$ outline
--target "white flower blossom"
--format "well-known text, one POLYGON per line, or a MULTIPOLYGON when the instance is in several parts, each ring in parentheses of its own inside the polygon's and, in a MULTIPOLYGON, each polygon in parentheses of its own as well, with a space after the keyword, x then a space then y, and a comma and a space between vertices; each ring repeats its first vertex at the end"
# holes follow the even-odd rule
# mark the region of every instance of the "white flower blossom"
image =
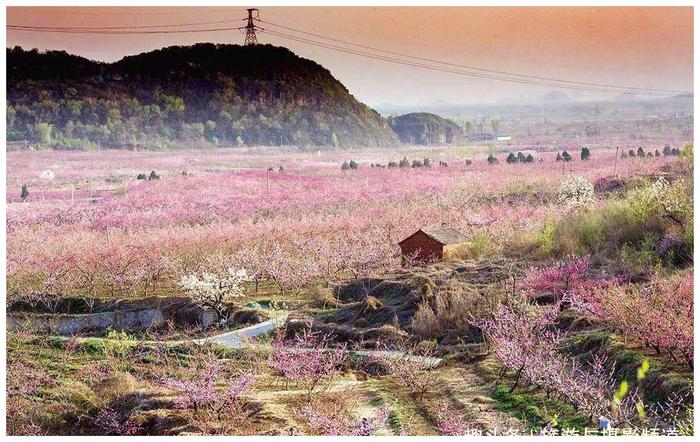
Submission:
POLYGON ((569 210, 581 208, 595 203, 595 190, 593 184, 584 178, 579 176, 577 176, 563 181, 557 193, 558 203, 566 206, 569 210))
POLYGON ((52 180, 55 178, 55 174, 50 170, 43 170, 39 175, 40 178, 46 180, 52 180))
POLYGON ((205 272, 200 275, 195 274, 185 275, 180 278, 180 285, 193 299, 198 304, 203 307, 214 309, 219 317, 223 317, 225 304, 236 298, 244 297, 244 293, 242 284, 250 279, 245 269, 241 269, 229 268, 227 274, 221 276, 211 273, 205 272))

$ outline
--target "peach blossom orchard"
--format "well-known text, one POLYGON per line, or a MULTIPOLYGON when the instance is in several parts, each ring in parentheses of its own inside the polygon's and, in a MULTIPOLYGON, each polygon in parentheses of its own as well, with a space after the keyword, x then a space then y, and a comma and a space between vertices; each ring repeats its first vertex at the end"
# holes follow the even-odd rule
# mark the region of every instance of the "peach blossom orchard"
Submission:
POLYGON ((615 149, 596 148, 589 161, 580 161, 577 150, 572 150, 573 162, 555 162, 556 152, 531 152, 537 160, 526 164, 506 164, 506 154, 498 154, 499 164, 489 165, 486 152, 462 157, 445 150, 392 153, 384 151, 309 153, 208 151, 147 153, 121 152, 8 152, 7 234, 9 294, 25 293, 128 296, 150 294, 172 289, 180 275, 204 267, 235 265, 246 269, 258 279, 274 282, 281 293, 297 289, 315 278, 328 281, 393 269, 400 265, 398 241, 421 226, 447 222, 471 237, 476 244, 487 241, 489 246, 472 252, 476 254, 493 253, 520 234, 539 230, 546 219, 557 219, 565 209, 557 204, 554 194, 563 179, 578 175, 593 183, 616 172, 621 177, 652 174, 675 158, 630 158, 615 160, 615 149), (370 165, 399 159, 405 155, 411 160, 431 157, 431 168, 378 168, 370 165), (342 162, 353 158, 359 163, 359 170, 340 170, 342 162), (149 175, 153 170, 160 179, 136 179, 139 174, 149 175), (29 193, 22 202, 20 190, 26 183, 29 193))

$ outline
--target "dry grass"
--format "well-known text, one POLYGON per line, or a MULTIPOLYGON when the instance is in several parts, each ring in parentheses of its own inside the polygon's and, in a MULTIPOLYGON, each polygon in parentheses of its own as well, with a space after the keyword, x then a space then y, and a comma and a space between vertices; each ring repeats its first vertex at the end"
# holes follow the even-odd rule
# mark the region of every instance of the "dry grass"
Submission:
POLYGON ((451 281, 450 283, 438 289, 431 298, 420 303, 411 324, 412 331, 423 338, 435 338, 450 335, 464 337, 470 337, 475 331, 468 322, 472 319, 480 317, 492 310, 494 305, 501 299, 501 292, 497 290, 480 291, 472 287, 466 286, 456 281, 451 281))

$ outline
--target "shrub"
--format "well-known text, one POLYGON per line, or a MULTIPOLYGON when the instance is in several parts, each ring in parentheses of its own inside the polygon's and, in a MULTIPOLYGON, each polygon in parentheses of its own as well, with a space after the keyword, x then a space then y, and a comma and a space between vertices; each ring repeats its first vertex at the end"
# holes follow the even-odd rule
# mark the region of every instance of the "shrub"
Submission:
POLYGON ((637 156, 640 157, 644 157, 646 155, 644 149, 640 146, 637 150, 637 156))
POLYGON ((391 168, 395 168, 399 167, 399 165, 398 163, 394 161, 390 161, 388 164, 388 167, 391 168))
POLYGON ((426 157, 423 161, 423 167, 431 167, 431 163, 430 159, 426 157))
POLYGON ((458 259, 476 259, 494 255, 500 253, 500 245, 487 231, 480 230, 470 236, 470 241, 466 244, 454 251, 454 257, 458 259))
POLYGON ((629 157, 636 157, 636 152, 632 149, 631 148, 628 152, 629 157))
POLYGON ((343 163, 341 167, 341 170, 349 170, 350 168, 350 166, 348 162, 347 161, 343 163))
POLYGON ((652 272, 661 264, 661 260, 656 252, 656 245, 659 239, 658 233, 652 232, 646 232, 642 240, 636 246, 628 243, 623 245, 619 254, 621 260, 630 273, 639 274, 644 274, 652 272))
POLYGON ((489 154, 488 158, 487 159, 488 163, 491 165, 497 164, 498 162, 497 158, 492 154, 489 154))
POLYGON ((21 190, 20 197, 23 202, 28 198, 29 194, 27 184, 23 184, 21 188, 21 190))
POLYGON ((143 173, 139 173, 137 176, 137 180, 145 180, 147 179, 147 175, 143 173))
POLYGON ((559 162, 563 160, 563 158, 560 152, 557 152, 556 161, 557 162, 559 162))
POLYGON ((563 205, 570 209, 577 209, 585 207, 594 203, 595 201, 595 190, 593 184, 586 180, 585 178, 577 176, 563 181, 560 185, 557 195, 558 203, 563 205))
POLYGON ((567 215, 555 225, 553 235, 553 250, 556 255, 561 256, 575 254, 580 256, 589 255, 601 255, 616 258, 618 250, 626 243, 635 244, 644 238, 644 234, 648 232, 656 232, 661 233, 663 230, 657 219, 644 219, 634 213, 629 200, 610 200, 600 207, 583 212, 577 212, 567 215))
POLYGON ((351 160, 348 164, 350 169, 353 170, 357 170, 359 166, 358 165, 354 160, 351 160))
POLYGON ((410 165, 410 164, 409 160, 405 157, 404 157, 400 160, 399 165, 399 167, 403 168, 404 167, 409 167, 410 165))
POLYGON ((526 162, 526 158, 522 152, 518 152, 517 154, 517 158, 518 162, 522 163, 526 162))
POLYGON ((507 157, 506 159, 506 163, 511 164, 517 163, 518 160, 517 159, 515 155, 511 152, 507 157))
POLYGON ((423 167, 423 162, 422 162, 419 160, 413 160, 413 161, 411 165, 412 168, 418 168, 423 167))
POLYGON ((159 180, 160 178, 160 177, 155 171, 151 171, 151 172, 148 177, 148 179, 149 181, 154 180, 159 180))
POLYGON ((691 187, 685 179, 678 179, 671 185, 666 179, 662 178, 648 186, 643 186, 637 189, 632 196, 633 206, 634 213, 642 220, 647 220, 655 215, 671 221, 682 229, 686 226, 692 223, 693 206, 692 199, 692 191, 691 187))
POLYGON ((566 150, 562 152, 562 159, 566 162, 568 162, 572 160, 572 157, 566 150))
POLYGON ((554 235, 555 225, 552 220, 546 220, 543 225, 541 229, 538 231, 536 239, 537 246, 546 254, 550 254, 553 250, 554 246, 554 235))
POLYGON ((532 154, 528 154, 526 158, 525 157, 525 162, 530 163, 534 162, 534 158, 532 154))
POLYGON ((588 147, 583 147, 581 150, 581 160, 586 160, 590 159, 590 151, 588 147))
POLYGON ((468 159, 466 159, 465 162, 465 166, 470 166, 472 164, 472 160, 468 159))

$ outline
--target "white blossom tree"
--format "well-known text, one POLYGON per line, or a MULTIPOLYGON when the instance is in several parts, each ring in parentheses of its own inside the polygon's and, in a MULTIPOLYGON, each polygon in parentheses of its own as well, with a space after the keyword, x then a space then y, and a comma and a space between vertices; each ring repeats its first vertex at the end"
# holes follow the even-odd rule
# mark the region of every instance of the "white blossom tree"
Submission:
POLYGON ((231 267, 223 276, 212 273, 204 272, 200 274, 191 274, 182 276, 180 280, 180 285, 193 299, 197 304, 204 308, 209 308, 215 311, 219 320, 226 319, 225 310, 225 305, 234 299, 242 297, 244 293, 242 284, 249 279, 246 269, 238 269, 231 267))

